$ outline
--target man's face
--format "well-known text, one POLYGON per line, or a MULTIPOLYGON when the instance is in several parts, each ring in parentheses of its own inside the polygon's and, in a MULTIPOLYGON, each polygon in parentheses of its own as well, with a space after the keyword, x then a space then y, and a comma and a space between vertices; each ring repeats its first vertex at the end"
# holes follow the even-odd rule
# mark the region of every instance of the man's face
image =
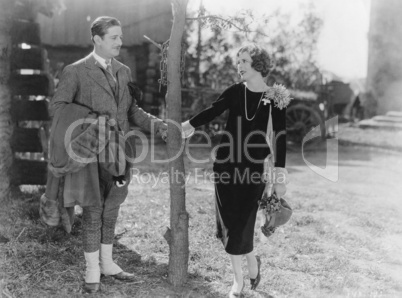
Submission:
POLYGON ((105 34, 102 39, 98 34, 94 37, 96 53, 105 59, 110 59, 119 55, 119 52, 122 45, 122 31, 120 26, 114 26, 107 29, 105 34))

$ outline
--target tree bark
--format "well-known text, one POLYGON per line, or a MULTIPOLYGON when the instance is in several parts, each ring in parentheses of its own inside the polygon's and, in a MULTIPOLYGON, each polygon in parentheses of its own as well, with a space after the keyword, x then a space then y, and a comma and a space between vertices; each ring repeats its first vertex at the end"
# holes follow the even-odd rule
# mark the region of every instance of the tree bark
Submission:
MULTIPOLYGON (((197 38, 196 57, 196 73, 197 71, 195 78, 195 86, 199 87, 200 86, 201 76, 200 65, 201 61, 202 41, 202 26, 200 21, 198 21, 197 34, 197 38)), ((199 10, 201 12, 203 12, 204 9, 203 4, 203 0, 200 1, 199 10)))
POLYGON ((168 136, 167 147, 168 155, 171 160, 169 163, 170 173, 170 228, 165 236, 169 244, 170 251, 169 258, 169 282, 175 286, 181 286, 186 282, 187 278, 189 251, 188 226, 189 217, 185 205, 185 175, 183 158, 182 153, 181 121, 181 76, 180 69, 182 38, 185 25, 186 7, 189 0, 172 0, 173 20, 173 24, 170 37, 167 64, 168 76, 167 100, 168 136))
POLYGON ((11 38, 10 33, 12 21, 12 15, 14 4, 14 0, 2 0, 0 12, 0 203, 8 198, 10 191, 10 182, 9 171, 12 161, 12 153, 10 145, 11 137, 13 129, 12 125, 10 112, 11 98, 10 89, 9 91, 8 83, 10 75, 10 62, 9 58, 11 53, 11 38))

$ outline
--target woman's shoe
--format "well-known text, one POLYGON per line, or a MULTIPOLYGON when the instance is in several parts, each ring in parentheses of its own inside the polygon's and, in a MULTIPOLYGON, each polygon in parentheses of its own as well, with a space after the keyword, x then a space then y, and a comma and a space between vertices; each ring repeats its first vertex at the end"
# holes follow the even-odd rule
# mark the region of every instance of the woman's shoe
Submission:
POLYGON ((256 256, 257 264, 258 268, 258 272, 257 277, 253 279, 251 278, 250 277, 251 290, 256 290, 256 289, 259 284, 261 279, 260 270, 261 265, 261 261, 259 256, 256 256))
POLYGON ((243 279, 243 284, 242 288, 240 292, 234 292, 232 289, 229 293, 229 298, 234 298, 243 297, 243 293, 242 293, 245 286, 245 283, 243 279))

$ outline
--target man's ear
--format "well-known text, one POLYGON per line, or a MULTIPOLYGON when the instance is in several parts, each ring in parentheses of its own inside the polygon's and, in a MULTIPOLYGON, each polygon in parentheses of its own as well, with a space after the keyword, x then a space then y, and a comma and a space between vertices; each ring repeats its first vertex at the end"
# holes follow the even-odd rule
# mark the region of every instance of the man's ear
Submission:
POLYGON ((96 35, 93 37, 95 44, 98 44, 102 39, 99 35, 96 35))

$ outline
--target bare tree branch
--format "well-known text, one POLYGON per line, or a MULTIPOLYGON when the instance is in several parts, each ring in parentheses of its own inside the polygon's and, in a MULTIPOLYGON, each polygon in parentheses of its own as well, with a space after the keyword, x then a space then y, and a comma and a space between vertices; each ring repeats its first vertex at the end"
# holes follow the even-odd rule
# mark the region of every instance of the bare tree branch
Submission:
POLYGON ((242 28, 238 26, 234 23, 231 21, 215 15, 210 15, 208 16, 202 16, 194 18, 186 18, 186 20, 195 20, 212 19, 217 19, 227 23, 233 26, 242 31, 249 31, 245 28, 246 27, 242 28))
POLYGON ((243 24, 243 26, 241 27, 232 21, 216 15, 205 15, 207 16, 202 16, 190 18, 186 18, 186 21, 200 21, 209 19, 213 19, 221 21, 227 24, 236 28, 241 32, 248 33, 257 33, 267 37, 268 35, 265 34, 265 33, 258 30, 252 30, 248 29, 250 24, 243 24))

